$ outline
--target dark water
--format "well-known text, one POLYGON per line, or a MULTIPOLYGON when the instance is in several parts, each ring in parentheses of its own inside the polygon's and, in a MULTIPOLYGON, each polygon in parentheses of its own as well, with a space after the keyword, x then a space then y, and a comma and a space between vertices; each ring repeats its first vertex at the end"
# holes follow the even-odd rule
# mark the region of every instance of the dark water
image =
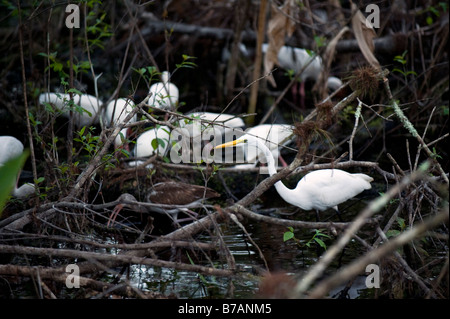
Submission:
MULTIPOLYGON (((301 248, 294 240, 283 242, 283 234, 287 231, 286 227, 248 220, 241 221, 254 243, 249 240, 247 235, 236 225, 231 223, 220 225, 224 240, 235 260, 240 276, 234 279, 211 276, 202 276, 196 273, 163 268, 134 265, 131 270, 131 280, 138 288, 168 295, 172 294, 180 298, 253 298, 258 297, 258 288, 261 273, 267 269, 266 264, 271 272, 282 272, 293 276, 298 279, 309 267, 315 263, 325 250, 313 242, 310 247, 304 246, 314 235, 314 230, 294 230, 295 235, 300 241, 301 248), (264 255, 265 262, 261 257, 255 243, 264 255)), ((330 274, 343 264, 349 262, 359 255, 360 246, 352 242, 339 258, 326 271, 330 274)), ((345 295, 350 298, 357 298, 365 289, 365 277, 361 276, 355 280, 345 295)), ((213 259, 214 267, 226 269, 227 265, 223 258, 213 259)), ((208 234, 203 234, 195 239, 206 243, 212 241, 208 234)), ((330 297, 337 298, 344 287, 339 287, 330 292, 330 297)), ((302 216, 297 214, 288 217, 279 215, 274 210, 273 217, 286 218, 297 218, 302 216)), ((327 246, 331 246, 336 238, 322 238, 327 246)), ((211 266, 210 262, 205 262, 204 266, 211 266)), ((324 213, 331 216, 332 212, 324 213)), ((310 214, 315 217, 315 213, 310 214)))

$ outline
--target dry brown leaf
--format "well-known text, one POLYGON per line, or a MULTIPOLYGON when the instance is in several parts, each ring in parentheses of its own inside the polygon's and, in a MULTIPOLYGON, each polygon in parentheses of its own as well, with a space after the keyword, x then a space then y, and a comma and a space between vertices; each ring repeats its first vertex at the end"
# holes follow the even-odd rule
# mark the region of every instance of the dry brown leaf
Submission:
POLYGON ((326 95, 327 89, 327 85, 326 85, 329 74, 331 68, 331 64, 334 59, 337 44, 339 40, 346 32, 350 30, 346 25, 340 31, 328 44, 325 52, 323 58, 324 63, 322 71, 313 89, 318 91, 322 100, 326 95))
POLYGON ((366 18, 354 3, 351 3, 352 10, 353 14, 352 23, 352 28, 354 32, 357 42, 362 53, 366 60, 377 70, 381 69, 380 65, 373 53, 374 51, 374 46, 373 39, 377 36, 371 25, 369 28, 366 24, 366 18))
MULTIPOLYGON (((265 74, 267 74, 273 70, 274 65, 278 65, 278 60, 277 56, 280 49, 284 44, 286 36, 292 36, 295 29, 295 23, 290 17, 294 16, 295 13, 298 8, 295 4, 295 0, 286 0, 282 7, 277 7, 272 5, 271 18, 268 23, 267 35, 268 37, 268 47, 264 59, 264 66, 265 74)), ((276 84, 272 75, 266 77, 275 88, 276 84)))

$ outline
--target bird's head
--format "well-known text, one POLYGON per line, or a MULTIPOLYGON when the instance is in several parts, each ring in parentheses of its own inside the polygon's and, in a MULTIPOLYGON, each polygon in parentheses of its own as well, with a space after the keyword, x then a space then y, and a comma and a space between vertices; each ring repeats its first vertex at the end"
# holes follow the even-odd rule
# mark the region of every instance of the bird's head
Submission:
POLYGON ((215 146, 214 149, 218 149, 232 147, 237 147, 246 145, 258 147, 259 145, 256 137, 252 136, 248 134, 246 134, 235 140, 225 143, 215 146))
POLYGON ((332 76, 327 79, 327 86, 331 91, 335 91, 340 88, 343 84, 343 83, 339 78, 332 76))

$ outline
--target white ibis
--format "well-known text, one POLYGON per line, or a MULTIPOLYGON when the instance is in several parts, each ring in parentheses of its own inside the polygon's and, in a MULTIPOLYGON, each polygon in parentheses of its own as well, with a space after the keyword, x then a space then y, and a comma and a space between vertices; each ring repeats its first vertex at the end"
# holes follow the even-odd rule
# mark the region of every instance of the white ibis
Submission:
MULTIPOLYGON (((0 167, 4 165, 8 161, 15 158, 19 157, 23 153, 24 147, 21 141, 16 138, 12 136, 0 136, 0 167)), ((24 198, 35 193, 35 186, 32 184, 26 183, 17 189, 17 182, 16 182, 13 189, 12 194, 15 197, 20 198, 24 198)), ((18 175, 17 181, 19 177, 18 175)))
MULTIPOLYGON (((145 158, 150 157, 156 154, 161 156, 165 155, 170 145, 170 128, 166 126, 157 126, 143 133, 137 138, 135 146, 133 152, 134 157, 139 158, 145 158)), ((137 161, 128 163, 131 166, 136 166, 144 162, 138 160, 137 161)))
POLYGON ((162 82, 156 83, 150 86, 149 93, 151 95, 148 102, 149 105, 157 108, 167 110, 174 109, 178 103, 179 97, 179 91, 176 85, 169 81, 169 72, 163 71, 161 74, 161 78, 162 82))
POLYGON ((214 129, 218 133, 219 133, 226 138, 228 136, 232 139, 233 134, 243 135, 238 133, 245 127, 245 123, 242 118, 232 114, 221 113, 207 112, 192 112, 194 113, 185 114, 193 119, 191 120, 183 118, 179 122, 180 127, 188 130, 191 137, 195 137, 202 134, 203 131, 208 128, 214 129))
MULTIPOLYGON (((72 107, 73 113, 74 125, 79 128, 99 123, 99 111, 102 104, 102 101, 91 95, 86 94, 78 95, 73 93, 73 103, 83 109, 77 110, 72 107)), ((71 106, 70 105, 70 95, 63 93, 42 93, 39 97, 40 104, 49 103, 58 109, 64 117, 69 118, 71 106)))
POLYGON ((169 215, 175 224, 184 220, 178 219, 178 213, 183 212, 189 215, 197 215, 188 209, 194 206, 200 202, 212 198, 218 197, 221 195, 210 188, 203 186, 190 184, 179 182, 170 181, 168 182, 161 182, 154 185, 146 197, 146 202, 154 204, 167 205, 167 206, 174 205, 183 206, 185 207, 168 208, 161 206, 157 207, 153 205, 145 205, 145 203, 138 203, 136 199, 130 194, 122 194, 118 200, 123 202, 115 207, 108 221, 107 228, 113 225, 120 211, 125 207, 129 208, 138 212, 154 212, 169 215))
MULTIPOLYGON (((284 69, 288 70, 292 70, 296 73, 300 72, 304 65, 309 64, 304 70, 300 76, 300 88, 299 92, 301 97, 301 105, 304 106, 305 88, 305 81, 310 80, 316 82, 318 79, 323 69, 321 56, 312 57, 305 49, 287 46, 282 46, 278 52, 277 57, 279 66, 284 69), (312 59, 314 60, 310 63, 309 63, 312 59)), ((331 90, 336 90, 342 85, 342 81, 338 78, 332 76, 327 79, 327 87, 331 90)), ((267 53, 268 44, 262 44, 262 51, 267 53)), ((295 89, 294 85, 293 89, 295 89)))
MULTIPOLYGON (((131 99, 120 98, 112 101, 105 107, 104 120, 107 127, 123 123, 128 114, 133 110, 134 104, 131 99)), ((130 135, 130 128, 124 128, 116 137, 114 142, 116 149, 124 144, 127 149, 127 143, 123 144, 122 135, 126 140, 130 135)), ((135 115, 130 119, 129 123, 136 122, 137 116, 135 115)))
MULTIPOLYGON (((373 178, 365 174, 358 173, 352 174, 339 169, 324 169, 311 172, 305 175, 298 183, 294 189, 290 189, 285 186, 282 181, 277 181, 274 185, 280 196, 287 202, 304 210, 316 210, 317 220, 319 215, 318 211, 323 211, 331 207, 338 212, 338 205, 352 198, 365 190, 370 189, 373 178)), ((247 134, 236 140, 216 146, 215 149, 228 147, 232 147, 246 144, 250 146, 257 147, 263 153, 267 160, 268 169, 271 176, 277 173, 272 153, 261 140, 247 134)))

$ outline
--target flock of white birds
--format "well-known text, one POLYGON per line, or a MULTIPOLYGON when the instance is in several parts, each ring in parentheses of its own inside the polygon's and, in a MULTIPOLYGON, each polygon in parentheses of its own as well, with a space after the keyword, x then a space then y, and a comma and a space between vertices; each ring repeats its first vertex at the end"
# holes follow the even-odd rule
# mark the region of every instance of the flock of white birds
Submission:
MULTIPOLYGON (((289 189, 279 180, 274 187, 285 201, 304 210, 313 210, 320 211, 330 208, 337 209, 337 205, 355 196, 365 190, 371 188, 372 177, 364 174, 353 174, 336 169, 312 171, 299 181, 295 189, 289 189)), ((125 118, 135 105, 131 99, 121 98, 112 101, 102 109, 102 101, 88 94, 74 95, 71 103, 69 94, 59 93, 42 93, 39 97, 39 103, 53 106, 65 117, 69 117, 70 110, 80 106, 81 112, 72 110, 74 125, 79 128, 103 122, 106 127, 110 127, 123 123, 125 118)), ((258 159, 265 158, 270 175, 276 174, 275 158, 279 158, 284 167, 288 164, 280 157, 280 149, 284 144, 289 142, 292 135, 292 125, 286 124, 264 124, 248 128, 244 135, 215 147, 215 149, 246 145, 245 157, 247 162, 254 166, 258 159)), ((191 137, 212 125, 222 133, 226 134, 227 130, 243 129, 245 125, 241 118, 231 114, 203 112, 197 112, 186 115, 193 120, 184 119, 178 120, 178 126, 188 131, 191 137)), ((155 154, 165 155, 170 145, 171 131, 168 126, 157 126, 146 131, 137 137, 132 155, 139 159, 147 158, 155 154), (155 138, 165 143, 158 143, 155 149, 155 138)), ((148 104, 153 107, 165 110, 174 110, 178 103, 179 91, 176 85, 170 82, 170 73, 164 70, 161 74, 161 82, 155 83, 149 88, 150 98, 148 104)), ((279 50, 278 59, 279 64, 282 68, 291 69, 297 72, 312 58, 303 49, 284 47, 279 50)), ((0 136, 0 165, 24 152, 22 142, 11 136, 0 136)), ((321 71, 322 65, 320 58, 315 58, 305 70, 301 77, 302 83, 307 80, 316 81, 321 71)), ((30 184, 25 184, 19 188, 14 187, 13 196, 24 197, 34 192, 34 186, 30 184)), ((121 147, 129 136, 129 130, 125 127, 114 141, 115 147, 121 147)), ((336 89, 343 83, 337 78, 331 77, 328 82, 330 88, 336 89)), ((143 161, 137 161, 128 164, 132 166, 139 165, 143 161)), ((136 122, 138 116, 134 116, 128 123, 136 122)), ((268 48, 264 44, 263 51, 268 48)))

